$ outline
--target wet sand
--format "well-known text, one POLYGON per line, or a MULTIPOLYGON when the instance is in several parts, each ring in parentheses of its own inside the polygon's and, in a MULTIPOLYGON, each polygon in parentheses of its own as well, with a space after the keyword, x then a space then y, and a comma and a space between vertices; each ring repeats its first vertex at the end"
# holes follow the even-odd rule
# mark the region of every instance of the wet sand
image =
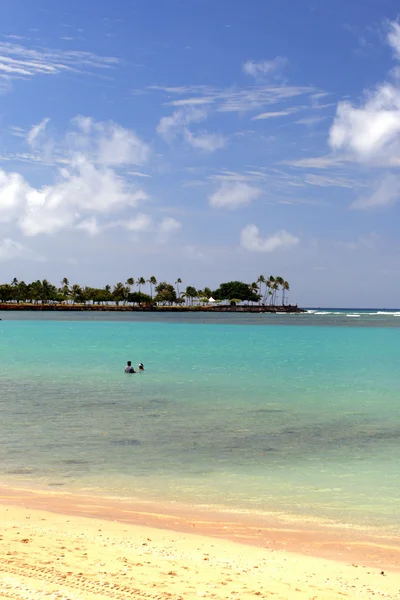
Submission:
POLYGON ((182 511, 182 507, 167 507, 163 511, 150 504, 62 494, 15 490, 5 487, 0 493, 0 599, 27 600, 57 599, 61 600, 128 599, 132 598, 169 599, 205 598, 222 599, 232 598, 245 599, 256 598, 333 600, 339 598, 381 598, 397 600, 400 596, 400 545, 396 539, 372 539, 353 532, 331 531, 309 524, 284 526, 283 520, 274 527, 248 519, 231 518, 230 514, 191 513, 182 511))

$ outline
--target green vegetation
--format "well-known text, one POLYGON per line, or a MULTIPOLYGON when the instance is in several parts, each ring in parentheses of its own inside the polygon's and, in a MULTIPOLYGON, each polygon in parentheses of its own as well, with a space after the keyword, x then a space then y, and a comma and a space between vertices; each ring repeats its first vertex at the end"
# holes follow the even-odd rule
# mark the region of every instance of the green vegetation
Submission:
POLYGON ((0 303, 54 304, 64 303, 73 304, 105 304, 150 306, 155 303, 164 306, 182 305, 191 306, 208 304, 210 299, 217 302, 238 303, 242 302, 255 303, 272 306, 285 305, 287 301, 287 294, 290 288, 288 282, 281 277, 272 277, 266 278, 261 274, 256 282, 250 284, 238 281, 222 283, 214 292, 208 287, 199 290, 189 284, 184 291, 180 291, 181 278, 177 278, 174 285, 164 281, 158 283, 156 277, 152 276, 147 280, 143 277, 136 278, 129 277, 125 283, 119 282, 112 286, 107 284, 104 288, 82 287, 77 284, 71 285, 67 277, 63 278, 58 288, 45 279, 27 283, 14 278, 12 282, 0 285, 0 303), (149 294, 141 290, 148 284, 149 294))

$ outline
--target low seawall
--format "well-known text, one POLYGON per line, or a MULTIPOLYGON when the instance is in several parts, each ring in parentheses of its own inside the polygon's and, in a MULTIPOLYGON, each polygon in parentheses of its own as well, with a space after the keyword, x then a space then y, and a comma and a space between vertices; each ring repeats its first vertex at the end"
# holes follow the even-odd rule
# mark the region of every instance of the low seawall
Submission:
POLYGON ((220 312, 259 313, 301 313, 305 311, 295 305, 281 306, 267 306, 237 305, 233 306, 229 305, 191 306, 143 306, 121 305, 120 306, 110 305, 74 304, 60 304, 6 303, 0 303, 0 311, 62 311, 66 312, 75 311, 121 312, 220 312))

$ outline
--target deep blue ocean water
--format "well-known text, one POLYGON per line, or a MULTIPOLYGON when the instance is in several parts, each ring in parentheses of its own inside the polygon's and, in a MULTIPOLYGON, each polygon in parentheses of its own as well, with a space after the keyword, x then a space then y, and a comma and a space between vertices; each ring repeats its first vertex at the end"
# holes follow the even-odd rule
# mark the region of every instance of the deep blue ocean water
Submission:
POLYGON ((169 501, 241 511, 285 514, 390 532, 398 528, 400 476, 400 320, 398 311, 341 311, 333 309, 298 315, 175 314, 105 313, 3 313, 0 328, 0 479, 7 484, 143 499, 169 501), (126 375, 123 368, 129 358, 136 365, 144 361, 145 373, 126 375))

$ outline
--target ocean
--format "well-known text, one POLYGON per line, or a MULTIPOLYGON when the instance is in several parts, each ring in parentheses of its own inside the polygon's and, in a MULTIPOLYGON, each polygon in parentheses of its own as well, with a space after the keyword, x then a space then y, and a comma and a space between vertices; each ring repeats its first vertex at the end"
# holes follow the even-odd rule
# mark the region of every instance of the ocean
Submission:
POLYGON ((300 315, 176 313, 55 313, 3 312, 0 327, 0 480, 4 485, 173 503, 250 514, 276 514, 393 535, 398 529, 400 474, 400 311, 316 309, 300 315), (129 375, 123 373, 127 360, 145 365, 145 372, 129 375))

